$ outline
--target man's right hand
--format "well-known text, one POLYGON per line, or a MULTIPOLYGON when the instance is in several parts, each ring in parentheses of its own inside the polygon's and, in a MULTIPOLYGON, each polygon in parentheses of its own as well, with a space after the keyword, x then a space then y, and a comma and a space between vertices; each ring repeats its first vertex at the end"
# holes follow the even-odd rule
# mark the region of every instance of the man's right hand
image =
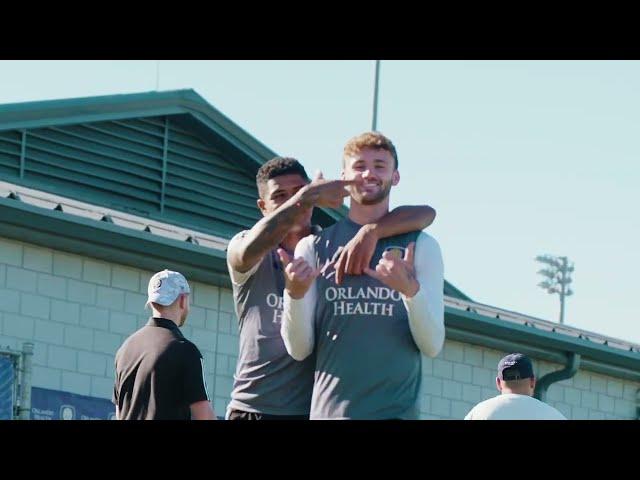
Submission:
POLYGON ((290 297, 294 299, 301 299, 306 293, 314 279, 321 273, 319 268, 313 269, 306 261, 303 257, 298 257, 292 261, 288 253, 280 247, 277 252, 283 265, 285 277, 285 288, 290 297))
POLYGON ((359 175, 351 180, 325 180, 321 172, 318 172, 312 182, 304 187, 300 190, 301 200, 302 204, 309 207, 313 206, 333 208, 339 208, 342 204, 345 197, 349 196, 350 193, 348 189, 349 185, 359 185, 363 183, 362 177, 359 175))

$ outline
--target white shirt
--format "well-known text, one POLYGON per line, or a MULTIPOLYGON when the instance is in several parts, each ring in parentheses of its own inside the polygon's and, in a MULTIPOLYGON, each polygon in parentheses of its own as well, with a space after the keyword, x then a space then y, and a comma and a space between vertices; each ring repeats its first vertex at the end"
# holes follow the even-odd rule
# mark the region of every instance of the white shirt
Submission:
POLYGON ((567 420, 566 417, 553 407, 528 395, 508 393, 499 395, 478 404, 466 415, 465 420, 567 420))

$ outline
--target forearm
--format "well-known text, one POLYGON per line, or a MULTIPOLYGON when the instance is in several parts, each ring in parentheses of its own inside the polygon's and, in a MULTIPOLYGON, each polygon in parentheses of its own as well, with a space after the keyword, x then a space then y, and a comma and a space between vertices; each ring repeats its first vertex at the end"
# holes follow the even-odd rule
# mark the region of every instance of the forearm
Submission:
POLYGON ((419 288, 416 294, 409 298, 403 295, 403 301, 408 313, 410 330, 417 346, 424 355, 432 357, 436 356, 442 348, 445 336, 443 287, 444 279, 444 269, 441 252, 437 241, 421 232, 416 242, 415 253, 415 273, 419 288))
POLYGON ((445 334, 444 321, 444 311, 441 303, 434 299, 430 301, 427 292, 421 288, 416 295, 410 298, 403 296, 403 301, 408 314, 409 324, 413 339, 421 352, 425 355, 431 357, 435 357, 440 351, 444 343, 445 334))
POLYGON ((366 226, 375 231, 378 238, 384 238, 405 233, 412 231, 421 230, 431 225, 435 218, 436 214, 435 210, 429 206, 400 206, 388 213, 377 222, 366 226))
MULTIPOLYGON (((299 361, 309 356, 314 349, 314 316, 317 300, 316 283, 314 280, 302 297, 297 299, 292 298, 286 287, 283 293, 283 313, 281 325, 281 333, 286 349, 290 356, 299 361)), ((296 258, 301 257, 310 265, 314 265, 314 256, 313 237, 309 236, 297 243, 295 254, 296 258)))
POLYGON ((235 270, 242 272, 247 271, 263 258, 265 254, 276 247, 290 231, 292 227, 308 207, 300 201, 300 196, 296 195, 283 204, 279 209, 261 219, 252 227, 244 238, 235 246, 229 257, 229 262, 235 270))
POLYGON ((299 361, 303 360, 312 353, 314 344, 313 319, 313 315, 314 307, 308 293, 305 297, 298 299, 291 298, 285 289, 283 296, 283 314, 281 326, 281 333, 286 349, 290 356, 299 361))

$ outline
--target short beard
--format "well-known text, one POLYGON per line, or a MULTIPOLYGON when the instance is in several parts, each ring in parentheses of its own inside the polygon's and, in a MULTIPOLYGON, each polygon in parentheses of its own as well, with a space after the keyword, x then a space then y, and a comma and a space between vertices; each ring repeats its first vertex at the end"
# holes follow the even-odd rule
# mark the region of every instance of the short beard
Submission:
POLYGON ((379 192, 375 197, 364 198, 357 192, 352 193, 352 198, 358 203, 362 205, 374 205, 378 204, 383 201, 389 196, 392 185, 391 179, 387 184, 383 183, 379 192))

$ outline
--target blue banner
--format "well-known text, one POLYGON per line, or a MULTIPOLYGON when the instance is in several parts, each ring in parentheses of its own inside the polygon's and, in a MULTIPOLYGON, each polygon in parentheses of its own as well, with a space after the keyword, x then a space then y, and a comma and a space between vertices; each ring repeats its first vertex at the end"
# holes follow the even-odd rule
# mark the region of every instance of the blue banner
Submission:
POLYGON ((0 354, 0 420, 9 420, 13 419, 14 395, 14 390, 15 386, 14 379, 14 364, 13 359, 9 356, 0 354))
POLYGON ((86 396, 65 392, 34 387, 33 386, 31 398, 31 420, 110 420, 115 419, 115 407, 110 400, 86 396))

